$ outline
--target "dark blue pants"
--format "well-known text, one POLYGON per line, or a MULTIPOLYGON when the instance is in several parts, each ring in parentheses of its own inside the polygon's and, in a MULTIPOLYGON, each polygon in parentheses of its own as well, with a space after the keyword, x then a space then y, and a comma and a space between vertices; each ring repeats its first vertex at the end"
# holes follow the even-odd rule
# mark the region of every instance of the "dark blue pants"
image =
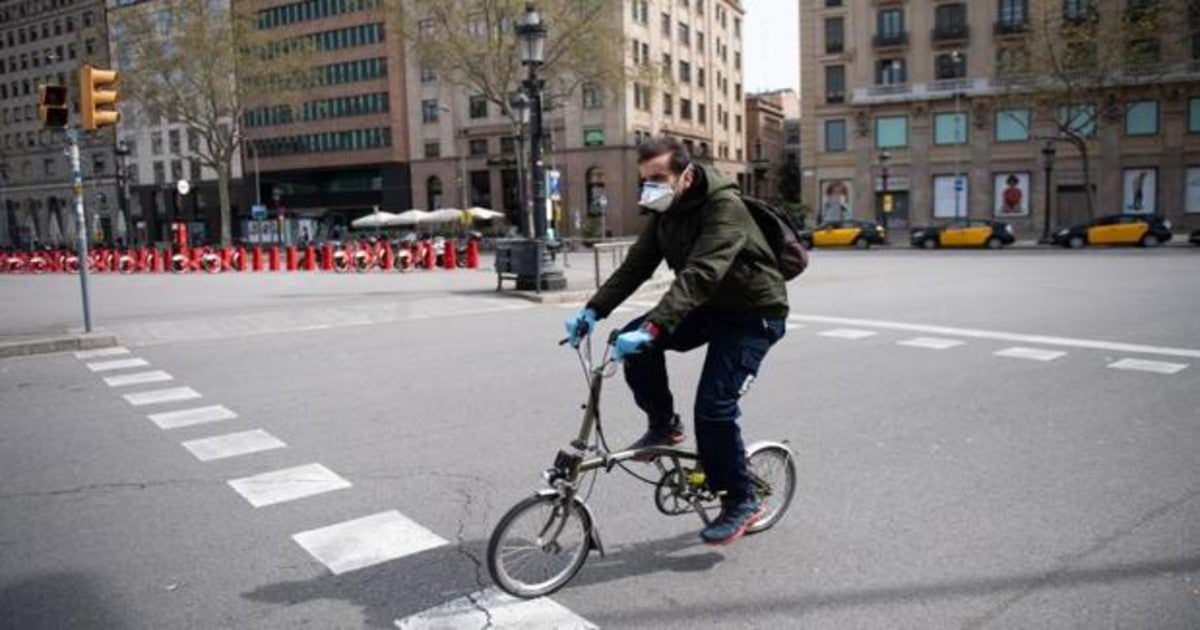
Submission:
MULTIPOLYGON (((738 419, 740 415, 739 398, 749 389, 769 348, 785 334, 785 320, 716 312, 705 307, 688 314, 673 333, 642 352, 625 358, 625 376, 637 404, 647 415, 652 426, 669 421, 675 412, 666 366, 665 351, 687 352, 708 343, 708 349, 695 400, 694 425, 700 461, 712 490, 725 493, 726 501, 736 502, 748 498, 752 491, 738 419)), ((638 329, 645 319, 645 314, 629 323, 622 332, 638 329)))

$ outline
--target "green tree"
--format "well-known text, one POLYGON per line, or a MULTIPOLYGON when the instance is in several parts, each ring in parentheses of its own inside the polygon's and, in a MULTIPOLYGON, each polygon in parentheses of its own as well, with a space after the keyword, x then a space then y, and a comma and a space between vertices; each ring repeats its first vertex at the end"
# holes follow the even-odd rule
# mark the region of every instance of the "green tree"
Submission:
POLYGON ((199 141, 199 146, 189 147, 203 165, 216 171, 220 209, 220 236, 223 246, 232 244, 230 189, 233 165, 245 139, 241 124, 248 109, 259 103, 292 102, 315 77, 308 60, 313 43, 307 37, 281 41, 258 27, 256 11, 234 0, 176 0, 149 2, 112 10, 110 21, 114 30, 123 97, 134 104, 136 116, 155 121, 162 119, 182 123, 199 141))

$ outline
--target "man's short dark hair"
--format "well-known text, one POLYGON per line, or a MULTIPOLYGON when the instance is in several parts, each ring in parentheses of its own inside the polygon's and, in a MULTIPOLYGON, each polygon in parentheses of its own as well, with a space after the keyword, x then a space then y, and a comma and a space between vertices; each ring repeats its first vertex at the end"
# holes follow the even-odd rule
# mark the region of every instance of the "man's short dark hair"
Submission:
POLYGON ((690 153, 685 145, 677 140, 663 137, 651 139, 638 146, 638 164, 654 159, 664 154, 671 154, 669 163, 671 171, 677 175, 681 174, 692 161, 690 153))

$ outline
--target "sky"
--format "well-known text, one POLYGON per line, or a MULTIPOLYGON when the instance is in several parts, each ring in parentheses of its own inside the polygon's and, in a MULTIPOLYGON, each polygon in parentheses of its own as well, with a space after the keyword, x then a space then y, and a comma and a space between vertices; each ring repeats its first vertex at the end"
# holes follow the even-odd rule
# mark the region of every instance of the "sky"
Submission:
POLYGON ((745 0, 744 53, 745 88, 747 92, 753 92, 784 88, 791 88, 799 91, 799 2, 795 0, 745 0))

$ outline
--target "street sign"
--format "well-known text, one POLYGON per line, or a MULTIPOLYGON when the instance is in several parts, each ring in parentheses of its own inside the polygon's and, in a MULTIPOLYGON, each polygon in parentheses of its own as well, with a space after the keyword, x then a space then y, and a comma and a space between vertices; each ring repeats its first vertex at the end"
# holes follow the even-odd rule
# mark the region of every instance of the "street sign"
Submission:
POLYGON ((190 185, 188 181, 184 179, 182 179, 177 182, 177 190, 180 195, 187 195, 190 191, 190 185))
POLYGON ((546 182, 547 198, 552 201, 557 201, 561 200, 560 183, 561 179, 561 175, 560 171, 553 169, 546 170, 546 182))
POLYGON ((252 219, 257 221, 266 220, 268 215, 267 205, 256 204, 251 207, 251 215, 252 219))
POLYGON ((955 192, 963 192, 965 186, 964 182, 962 178, 956 178, 955 183, 955 192))

